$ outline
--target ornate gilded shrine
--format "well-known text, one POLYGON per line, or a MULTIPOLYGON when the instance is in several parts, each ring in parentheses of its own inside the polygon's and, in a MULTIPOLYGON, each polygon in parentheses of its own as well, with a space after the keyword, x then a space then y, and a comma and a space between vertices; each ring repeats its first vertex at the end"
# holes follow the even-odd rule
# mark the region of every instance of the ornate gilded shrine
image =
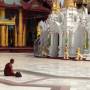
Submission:
POLYGON ((89 38, 90 30, 90 15, 88 15, 88 10, 86 6, 87 6, 87 0, 82 0, 81 2, 78 0, 64 0, 64 4, 63 6, 59 6, 62 4, 57 0, 53 0, 52 11, 52 12, 49 16, 46 21, 42 21, 38 24, 42 27, 42 31, 40 36, 36 41, 34 47, 34 56, 38 57, 42 57, 59 58, 63 59, 62 58, 66 60, 67 59, 84 60, 88 60, 88 58, 90 54, 90 36, 89 38), (80 2, 77 2, 78 1, 80 2))
POLYGON ((38 22, 42 19, 45 20, 50 12, 49 8, 45 7, 45 5, 43 5, 43 2, 39 2, 39 0, 31 0, 33 1, 27 0, 21 0, 15 1, 17 0, 13 0, 10 2, 7 1, 9 0, 0 0, 0 47, 14 47, 12 48, 19 47, 32 47, 35 39, 37 38, 37 26, 38 22))

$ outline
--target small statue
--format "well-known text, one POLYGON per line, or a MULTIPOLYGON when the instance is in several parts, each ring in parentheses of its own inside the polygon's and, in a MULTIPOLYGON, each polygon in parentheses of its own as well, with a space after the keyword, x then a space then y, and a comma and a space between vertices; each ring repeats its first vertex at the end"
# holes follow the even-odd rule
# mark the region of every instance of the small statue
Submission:
POLYGON ((77 48, 76 53, 76 58, 74 59, 78 60, 82 60, 83 58, 83 56, 80 51, 80 48, 77 48))
POLYGON ((69 56, 67 44, 64 49, 64 59, 69 59, 69 56))

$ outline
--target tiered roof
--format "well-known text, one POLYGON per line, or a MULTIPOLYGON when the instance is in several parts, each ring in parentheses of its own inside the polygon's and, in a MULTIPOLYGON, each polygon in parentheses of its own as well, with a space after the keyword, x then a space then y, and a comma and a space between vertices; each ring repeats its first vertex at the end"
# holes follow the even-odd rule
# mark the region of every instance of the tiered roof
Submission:
POLYGON ((28 0, 26 3, 25 0, 3 0, 5 1, 1 0, 0 3, 0 7, 12 8, 16 9, 21 8, 25 10, 35 11, 42 12, 48 12, 46 13, 50 12, 50 9, 44 6, 42 6, 44 5, 40 3, 39 0, 28 0))

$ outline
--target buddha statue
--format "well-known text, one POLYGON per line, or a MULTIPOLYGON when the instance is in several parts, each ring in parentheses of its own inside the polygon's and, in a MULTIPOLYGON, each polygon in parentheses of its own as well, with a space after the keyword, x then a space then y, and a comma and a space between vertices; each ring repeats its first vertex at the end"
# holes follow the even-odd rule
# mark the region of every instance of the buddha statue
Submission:
POLYGON ((78 60, 82 60, 83 58, 83 56, 80 51, 80 48, 77 48, 76 53, 76 58, 74 59, 78 60))
POLYGON ((64 48, 64 59, 69 59, 69 54, 67 44, 64 48))

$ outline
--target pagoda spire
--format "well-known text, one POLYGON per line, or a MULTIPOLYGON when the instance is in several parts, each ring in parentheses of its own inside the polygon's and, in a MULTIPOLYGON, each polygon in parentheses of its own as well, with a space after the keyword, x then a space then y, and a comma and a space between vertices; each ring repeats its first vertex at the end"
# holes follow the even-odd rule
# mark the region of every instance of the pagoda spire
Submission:
POLYGON ((52 7, 52 11, 58 13, 56 12, 60 12, 61 6, 61 2, 60 4, 58 0, 52 0, 53 4, 52 7))
POLYGON ((83 0, 83 4, 87 4, 88 1, 87 0, 83 0))
POLYGON ((64 0, 64 7, 76 7, 76 1, 74 0, 64 0))

